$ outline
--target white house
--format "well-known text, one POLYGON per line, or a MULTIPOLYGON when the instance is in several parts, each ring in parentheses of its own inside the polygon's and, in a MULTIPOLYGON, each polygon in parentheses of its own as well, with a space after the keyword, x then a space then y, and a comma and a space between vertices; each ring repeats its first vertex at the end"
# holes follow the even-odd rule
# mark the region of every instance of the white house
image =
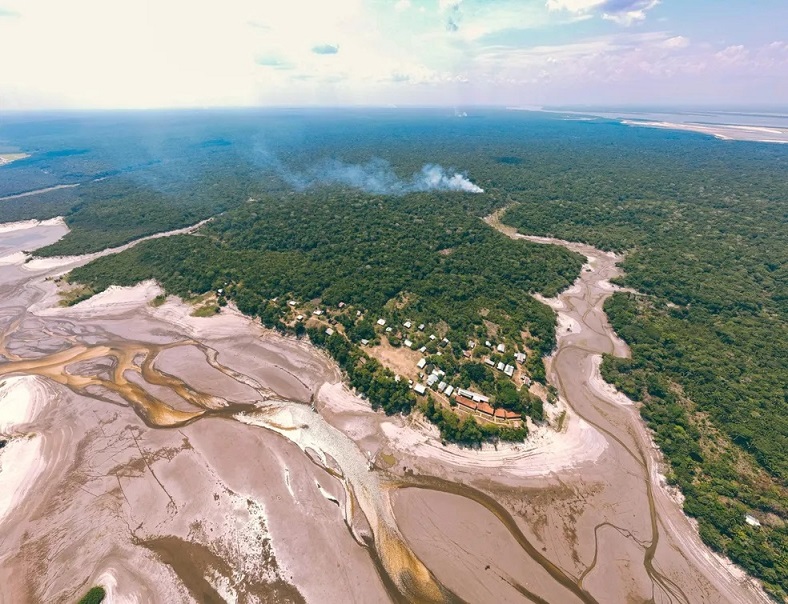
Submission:
POLYGON ((745 522, 749 525, 754 527, 758 527, 762 526, 758 519, 748 514, 746 515, 745 516, 745 522))
POLYGON ((450 385, 446 388, 445 393, 445 395, 450 397, 453 393, 454 391, 454 387, 451 385, 450 385))
POLYGON ((418 361, 417 366, 417 368, 422 369, 426 366, 427 361, 426 358, 422 358, 418 361))
POLYGON ((386 320, 382 318, 381 318, 377 320, 377 324, 381 326, 383 326, 386 324, 386 320))
POLYGON ((413 343, 411 340, 407 339, 404 340, 404 345, 409 348, 411 348, 413 344, 413 343))
POLYGON ((410 329, 412 325, 411 321, 407 321, 403 324, 406 329, 410 329))
POLYGON ((502 362, 498 362, 497 367, 496 365, 497 370, 502 371, 504 371, 505 367, 504 363, 502 362))
POLYGON ((426 388, 424 385, 420 384, 415 384, 413 388, 416 393, 420 395, 424 395, 426 392, 426 388))
POLYGON ((325 330, 325 332, 328 336, 329 334, 329 336, 334 334, 334 330, 330 327, 325 330))
POLYGON ((505 351, 505 346, 502 342, 501 344, 499 344, 498 343, 497 350, 499 353, 504 353, 505 351))

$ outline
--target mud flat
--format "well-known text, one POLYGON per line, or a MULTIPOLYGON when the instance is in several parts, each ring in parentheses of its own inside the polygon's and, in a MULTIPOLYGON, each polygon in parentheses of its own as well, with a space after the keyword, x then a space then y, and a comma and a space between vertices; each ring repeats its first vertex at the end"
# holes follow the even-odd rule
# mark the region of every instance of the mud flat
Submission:
MULTIPOLYGON (((36 439, 24 462, 0 452, 0 480, 13 479, 13 498, 0 522, 0 600, 9 602, 72 601, 93 584, 102 584, 115 601, 360 602, 574 602, 644 601, 665 602, 753 602, 763 597, 755 585, 710 554, 659 481, 659 459, 632 405, 624 405, 596 381, 600 353, 627 354, 607 323, 600 305, 611 291, 617 258, 582 245, 589 267, 570 290, 550 301, 565 326, 549 364, 550 378, 560 391, 560 401, 548 414, 564 417, 561 431, 542 427, 524 444, 476 451, 442 446, 434 429, 417 416, 392 418, 376 413, 343 386, 336 365, 306 342, 273 334, 229 307, 212 318, 190 317, 190 307, 172 297, 155 309, 148 301, 161 291, 152 282, 113 290, 69 308, 56 307, 56 284, 45 279, 89 260, 86 256, 46 262, 10 262, 0 267, 0 386, 21 396, 20 383, 47 389, 46 404, 24 403, 24 411, 0 412, 10 445, 36 439), (6 476, 6 460, 15 462, 6 476)), ((27 249, 18 242, 5 246, 9 255, 27 249)), ((0 245, 19 231, 0 232, 0 245)))

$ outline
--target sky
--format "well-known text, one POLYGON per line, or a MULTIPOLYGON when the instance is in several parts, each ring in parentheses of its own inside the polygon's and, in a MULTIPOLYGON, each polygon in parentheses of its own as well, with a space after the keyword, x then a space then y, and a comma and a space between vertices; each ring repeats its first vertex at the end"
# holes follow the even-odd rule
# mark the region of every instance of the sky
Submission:
POLYGON ((95 0, 0 0, 0 110, 67 108, 153 108, 157 107, 404 105, 475 106, 625 105, 788 106, 788 0, 95 0))

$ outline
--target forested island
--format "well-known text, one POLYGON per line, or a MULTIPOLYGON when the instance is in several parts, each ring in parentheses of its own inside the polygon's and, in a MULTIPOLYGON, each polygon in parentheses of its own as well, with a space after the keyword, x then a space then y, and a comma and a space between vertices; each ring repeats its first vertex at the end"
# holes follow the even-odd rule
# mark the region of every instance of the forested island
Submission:
POLYGON ((777 600, 788 595, 788 423, 788 295, 786 277, 788 262, 788 150, 780 146, 720 142, 692 134, 631 128, 607 120, 573 121, 532 114, 490 111, 462 120, 435 112, 282 113, 234 113, 212 120, 196 114, 167 122, 164 148, 149 149, 134 118, 103 116, 92 125, 57 120, 58 138, 15 121, 0 130, 31 156, 3 167, 2 197, 68 183, 80 186, 0 201, 0 222, 64 215, 72 233, 39 253, 46 255, 85 253, 214 217, 198 234, 149 241, 118 255, 102 258, 72 273, 69 280, 87 285, 84 295, 154 277, 171 293, 187 298, 210 294, 219 308, 229 300, 270 327, 308 337, 335 357, 351 384, 387 413, 409 412, 418 401, 446 439, 475 445, 485 440, 524 438, 524 430, 465 421, 428 398, 417 399, 407 384, 379 362, 361 340, 425 346, 431 364, 456 377, 456 386, 482 389, 504 408, 539 420, 539 404, 520 387, 485 365, 482 359, 499 353, 483 348, 491 333, 506 346, 494 363, 516 364, 509 355, 525 354, 524 370, 534 381, 545 380, 542 359, 555 346, 555 315, 529 294, 554 295, 577 278, 583 259, 560 248, 512 241, 485 224, 480 218, 508 206, 502 220, 526 234, 551 235, 625 253, 623 284, 639 293, 616 293, 605 306, 612 325, 632 349, 632 359, 606 358, 602 375, 637 402, 670 466, 669 480, 685 494, 684 511, 698 519, 702 538, 762 581, 777 600), (462 171, 485 193, 415 190, 399 185, 431 163, 462 171), (290 301, 326 320, 298 321, 290 301), (362 166, 357 184, 335 175, 349 166, 362 166), (423 343, 402 327, 425 324, 423 343), (104 141, 108 131, 116 137, 109 154, 104 141), (390 167, 368 163, 382 157, 390 167))

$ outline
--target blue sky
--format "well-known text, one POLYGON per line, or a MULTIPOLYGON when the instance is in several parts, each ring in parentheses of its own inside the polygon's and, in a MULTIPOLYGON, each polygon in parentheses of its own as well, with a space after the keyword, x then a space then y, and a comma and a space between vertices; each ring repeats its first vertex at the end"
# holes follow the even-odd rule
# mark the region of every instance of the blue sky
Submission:
POLYGON ((133 108, 195 106, 314 105, 500 105, 603 104, 788 105, 788 0, 221 0, 0 0, 0 109, 55 108, 133 108))

